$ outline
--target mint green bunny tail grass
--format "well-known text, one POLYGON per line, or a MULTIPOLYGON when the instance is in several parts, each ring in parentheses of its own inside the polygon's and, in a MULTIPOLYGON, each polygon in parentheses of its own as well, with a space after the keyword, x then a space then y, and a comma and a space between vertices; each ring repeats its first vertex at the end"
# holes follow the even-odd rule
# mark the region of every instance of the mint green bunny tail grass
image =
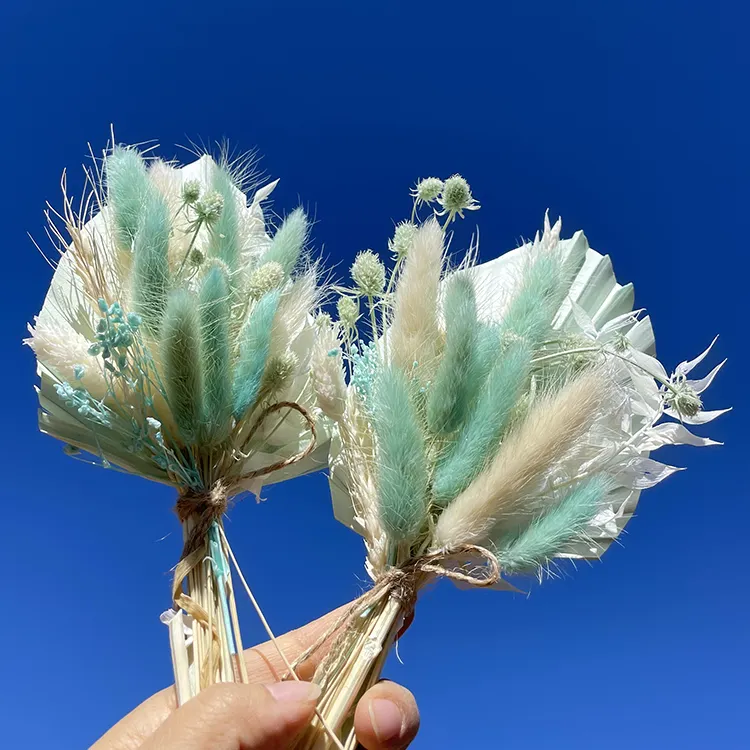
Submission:
POLYGON ((232 413, 232 375, 229 334, 230 326, 230 308, 228 275, 223 264, 216 262, 207 272, 202 282, 200 293, 200 313, 201 347, 203 362, 203 380, 205 392, 203 423, 203 433, 208 444, 219 442, 227 437, 232 413))
POLYGON ((239 235, 239 213, 237 201, 237 188, 231 174, 224 168, 217 165, 214 170, 212 185, 215 194, 221 198, 221 207, 218 216, 211 225, 209 255, 224 262, 232 272, 238 269, 241 249, 241 241, 239 235))
POLYGON ((203 384, 201 360, 199 320, 197 300, 189 293, 179 289, 171 294, 166 308, 161 336, 162 355, 164 370, 164 383, 169 406, 181 436, 187 445, 198 441, 203 413, 203 384))
POLYGON ((414 540, 425 522, 426 513, 428 477, 426 469, 425 443, 418 416, 410 397, 410 386, 406 377, 400 370, 391 366, 380 371, 374 384, 372 411, 374 428, 378 443, 376 462, 380 518, 388 538, 397 544, 414 540))
POLYGON ((136 149, 116 146, 105 158, 104 167, 107 183, 107 202, 113 211, 117 242, 123 247, 129 249, 132 244, 139 226, 144 202, 152 187, 148 179, 145 161, 136 149))
POLYGON ((443 306, 446 329, 446 338, 442 358, 427 397, 427 421, 430 431, 435 434, 451 432, 458 427, 471 404, 471 399, 478 390, 481 377, 481 367, 475 356, 477 338, 480 332, 480 324, 477 319, 477 310, 475 289, 471 279, 463 273, 456 273, 447 280, 443 306))
POLYGON ((263 264, 276 263, 281 267, 287 277, 293 272, 299 260, 307 238, 309 226, 306 214, 302 208, 298 207, 287 216, 275 233, 271 244, 262 259, 263 264))
POLYGON ((559 252, 541 252, 525 272, 521 285, 511 302, 502 320, 503 331, 526 340, 534 348, 542 342, 549 332, 554 317, 566 292, 563 258, 559 252))
POLYGON ((276 290, 267 293, 258 301, 240 335, 239 354, 235 370, 233 389, 233 411, 235 419, 241 419, 258 398, 270 348, 273 322, 279 306, 280 292, 276 290))
POLYGON ((131 281, 134 309, 140 315, 147 330, 153 333, 158 331, 166 303, 167 295, 170 286, 169 251, 170 225, 169 210, 164 198, 152 188, 145 194, 141 207, 141 213, 133 241, 133 261, 131 281))
POLYGON ((510 573, 529 572, 547 565, 552 558, 560 553, 582 533, 595 516, 604 498, 612 486, 612 482, 604 476, 593 476, 579 484, 565 495, 560 502, 533 518, 527 527, 504 539, 498 540, 496 551, 498 561, 502 569, 510 573))
MULTIPOLYGON (((466 416, 466 420, 453 441, 436 467, 433 484, 434 501, 443 507, 469 486, 496 452, 504 430, 528 380, 532 356, 530 347, 522 339, 509 342, 504 352, 498 352, 480 394, 466 416)), ((489 342, 489 334, 485 334, 489 342)))

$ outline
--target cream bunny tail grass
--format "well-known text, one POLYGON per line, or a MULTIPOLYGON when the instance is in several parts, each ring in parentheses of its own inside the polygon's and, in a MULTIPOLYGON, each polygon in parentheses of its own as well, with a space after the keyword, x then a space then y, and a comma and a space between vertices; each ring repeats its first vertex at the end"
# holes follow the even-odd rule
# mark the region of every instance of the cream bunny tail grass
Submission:
POLYGON ((525 419, 504 440, 491 463, 446 509, 439 518, 434 533, 434 547, 447 549, 456 548, 462 545, 486 543, 496 523, 506 514, 512 513, 514 507, 530 487, 584 435, 595 419, 609 388, 604 370, 595 369, 584 373, 566 385, 559 391, 536 402, 525 419))
POLYGON ((420 380, 429 380, 428 373, 437 366, 441 337, 438 321, 438 303, 444 251, 444 236, 440 225, 434 220, 428 220, 416 232, 395 292, 393 320, 387 335, 392 363, 405 372, 415 371, 420 380))

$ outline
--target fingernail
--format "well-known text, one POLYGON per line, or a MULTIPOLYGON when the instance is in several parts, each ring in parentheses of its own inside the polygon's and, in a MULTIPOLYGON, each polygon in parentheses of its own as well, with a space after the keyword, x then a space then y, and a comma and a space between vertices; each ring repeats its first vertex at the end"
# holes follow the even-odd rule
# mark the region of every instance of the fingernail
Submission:
POLYGON ((298 681, 286 681, 269 684, 265 686, 277 702, 308 702, 313 703, 317 701, 321 694, 321 690, 320 686, 314 683, 298 681))
POLYGON ((374 699, 370 701, 369 710, 369 714, 375 734, 379 742, 386 743, 400 737, 403 730, 404 716, 399 706, 391 701, 383 699, 374 699))

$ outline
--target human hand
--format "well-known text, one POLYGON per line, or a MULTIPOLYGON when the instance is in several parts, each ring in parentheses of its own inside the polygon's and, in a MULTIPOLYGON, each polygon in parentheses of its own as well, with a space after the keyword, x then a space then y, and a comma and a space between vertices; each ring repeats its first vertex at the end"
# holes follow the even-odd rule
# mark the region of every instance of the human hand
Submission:
MULTIPOLYGON (((310 682, 277 682, 286 670, 278 651, 269 641, 244 652, 250 684, 221 684, 213 686, 178 708, 173 687, 160 691, 140 705, 108 731, 90 750, 284 750, 313 717, 319 689, 310 682)), ((419 729, 419 714, 413 695, 405 688, 384 680, 366 692, 355 710, 355 728, 359 742, 367 750, 400 750, 408 746, 419 729)), ((299 629, 278 638, 278 642, 290 662, 319 639, 344 610, 339 609, 299 629)), ((296 671, 301 680, 310 680, 324 653, 316 652, 296 671)))

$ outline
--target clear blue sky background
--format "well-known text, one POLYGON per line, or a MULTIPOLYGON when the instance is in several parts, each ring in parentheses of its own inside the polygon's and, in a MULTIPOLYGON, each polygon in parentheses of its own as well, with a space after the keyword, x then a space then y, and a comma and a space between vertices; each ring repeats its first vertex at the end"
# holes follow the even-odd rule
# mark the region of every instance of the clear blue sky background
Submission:
MULTIPOLYGON (((531 596, 456 590, 445 582, 423 595, 414 624, 386 672, 417 693, 424 724, 415 748, 489 747, 528 750, 606 746, 610 749, 747 748, 748 659, 746 557, 748 526, 747 436, 748 102, 747 8, 741 2, 684 0, 455 2, 253 2, 65 2, 6 0, 0 12, 0 75, 4 284, 2 304, 4 570, 0 622, 2 747, 84 748, 134 705, 171 681, 167 634, 157 617, 169 604, 169 572, 181 548, 169 490, 69 460, 55 441, 37 433, 33 355, 19 343, 41 303, 51 274, 25 234, 43 239, 43 201, 58 205, 57 183, 64 166, 77 175, 89 141, 100 150, 113 123, 122 142, 158 139, 166 156, 180 155, 174 144, 227 137, 240 148, 259 147, 267 174, 282 177, 274 205, 282 213, 301 200, 316 213, 315 242, 343 274, 357 249, 384 247, 392 227, 409 210, 408 187, 418 175, 464 173, 481 202, 482 259, 489 259, 537 230, 545 208, 563 216, 566 234, 583 227, 594 247, 613 256, 619 279, 636 282, 637 304, 653 315, 660 356, 670 368, 722 332, 716 355, 731 361, 707 395, 709 407, 736 406, 705 432, 727 443, 724 448, 674 450, 664 457, 690 468, 645 495, 625 538, 601 562, 532 589, 531 596)), ((319 474, 267 491, 268 503, 243 502, 232 511, 228 533, 275 629, 296 627, 356 595, 364 581, 361 540, 331 518, 325 478, 319 474)), ((245 640, 257 643, 263 635, 243 600, 245 640)))

